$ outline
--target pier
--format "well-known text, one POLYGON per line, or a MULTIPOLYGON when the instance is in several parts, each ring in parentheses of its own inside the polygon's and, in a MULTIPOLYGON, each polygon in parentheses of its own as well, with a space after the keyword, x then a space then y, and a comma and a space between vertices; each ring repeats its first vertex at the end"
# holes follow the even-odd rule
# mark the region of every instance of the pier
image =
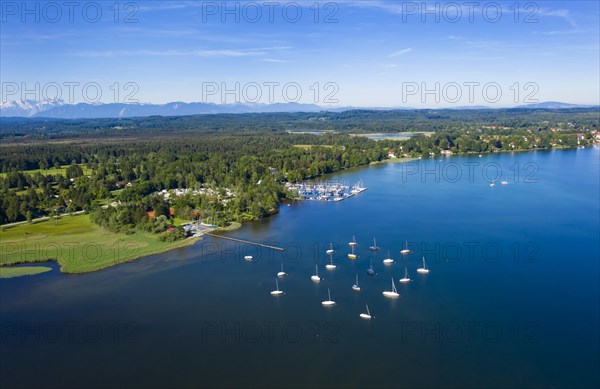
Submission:
POLYGON ((211 233, 205 233, 205 235, 206 235, 217 238, 229 240, 241 243, 246 244, 252 245, 269 249, 281 251, 284 251, 284 248, 276 247, 277 246, 268 245, 256 242, 253 242, 236 238, 229 237, 221 235, 219 235, 211 233))

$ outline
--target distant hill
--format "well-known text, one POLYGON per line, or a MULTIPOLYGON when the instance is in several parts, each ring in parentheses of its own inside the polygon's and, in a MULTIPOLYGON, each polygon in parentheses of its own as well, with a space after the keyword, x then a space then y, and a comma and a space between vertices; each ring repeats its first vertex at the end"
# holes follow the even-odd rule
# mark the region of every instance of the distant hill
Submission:
MULTIPOLYGON (((10 101, 0 104, 0 117, 64 119, 132 118, 137 117, 162 116, 182 116, 208 114, 276 113, 317 112, 341 112, 353 110, 415 110, 415 108, 403 107, 327 107, 314 104, 292 103, 256 104, 221 104, 194 102, 190 103, 182 102, 172 102, 164 104, 148 104, 102 103, 92 104, 88 103, 68 104, 58 99, 49 99, 41 101, 24 100, 10 101)), ((543 102, 543 103, 523 105, 515 107, 515 109, 557 109, 586 108, 595 107, 556 102, 543 102)), ((498 108, 482 106, 462 106, 442 109, 463 110, 489 110, 498 108)))
POLYGON ((591 105, 582 105, 572 104, 560 102, 555 102, 549 101, 551 102, 546 102, 531 104, 521 105, 514 108, 537 109, 559 109, 580 108, 592 108, 597 106, 591 105))
POLYGON ((325 110, 316 104, 285 103, 263 104, 226 104, 173 102, 165 104, 129 104, 119 103, 97 104, 82 103, 76 104, 66 104, 61 100, 48 100, 39 102, 29 101, 14 101, 3 103, 0 107, 0 117, 36 117, 70 119, 121 118, 156 116, 179 116, 203 114, 234 113, 258 113, 281 112, 317 112, 325 110))

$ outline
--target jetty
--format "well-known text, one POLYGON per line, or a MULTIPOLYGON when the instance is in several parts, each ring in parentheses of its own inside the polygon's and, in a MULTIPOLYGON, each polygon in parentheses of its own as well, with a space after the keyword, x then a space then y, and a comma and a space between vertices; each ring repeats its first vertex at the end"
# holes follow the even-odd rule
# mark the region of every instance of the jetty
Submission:
POLYGON ((284 248, 282 248, 274 246, 256 242, 249 241, 241 239, 226 236, 210 233, 205 233, 205 235, 217 238, 229 240, 245 244, 252 245, 269 249, 280 251, 284 251, 284 248))

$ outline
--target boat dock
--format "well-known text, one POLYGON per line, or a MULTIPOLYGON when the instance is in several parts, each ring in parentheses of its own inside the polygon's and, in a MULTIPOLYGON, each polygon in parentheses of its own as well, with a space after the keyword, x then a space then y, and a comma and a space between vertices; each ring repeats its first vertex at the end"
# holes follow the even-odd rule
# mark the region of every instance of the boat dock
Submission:
POLYGON ((368 189, 369 188, 363 186, 362 181, 352 186, 343 184, 338 182, 333 183, 308 183, 286 184, 287 189, 295 191, 300 199, 309 200, 313 200, 335 202, 340 201, 360 193, 368 189))
POLYGON ((270 245, 239 239, 211 233, 206 233, 204 234, 212 237, 229 240, 241 243, 246 244, 252 245, 269 249, 280 251, 284 251, 284 248, 282 248, 270 245))

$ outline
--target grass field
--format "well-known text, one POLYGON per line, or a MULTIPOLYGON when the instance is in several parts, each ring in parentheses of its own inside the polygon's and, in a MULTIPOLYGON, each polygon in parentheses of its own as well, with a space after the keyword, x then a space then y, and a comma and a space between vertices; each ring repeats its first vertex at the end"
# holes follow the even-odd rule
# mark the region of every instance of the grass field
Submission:
POLYGON ((295 144, 294 147, 303 149, 304 150, 309 150, 314 147, 319 147, 334 148, 334 146, 332 145, 317 145, 299 144, 295 144))
MULTIPOLYGON (((37 169, 22 171, 25 173, 32 175, 39 172, 43 175, 56 175, 60 174, 61 175, 66 176, 66 171, 69 165, 63 165, 59 168, 50 168, 42 170, 43 169, 37 169)), ((80 165, 83 171, 84 175, 90 175, 91 170, 84 165, 80 165)), ((7 173, 0 173, 0 177, 5 177, 7 173)))
POLYGON ((0 267, 0 279, 7 278, 13 278, 44 273, 52 270, 52 268, 44 266, 21 266, 19 267, 0 267))
POLYGON ((57 260, 63 273, 84 273, 102 269, 117 264, 131 261, 144 256, 159 253, 193 244, 195 239, 187 239, 169 243, 159 241, 156 235, 140 232, 130 235, 112 233, 90 222, 89 215, 68 216, 59 219, 57 224, 53 221, 48 221, 30 224, 21 225, 0 231, 0 266, 11 264, 45 262, 49 260, 57 260))

